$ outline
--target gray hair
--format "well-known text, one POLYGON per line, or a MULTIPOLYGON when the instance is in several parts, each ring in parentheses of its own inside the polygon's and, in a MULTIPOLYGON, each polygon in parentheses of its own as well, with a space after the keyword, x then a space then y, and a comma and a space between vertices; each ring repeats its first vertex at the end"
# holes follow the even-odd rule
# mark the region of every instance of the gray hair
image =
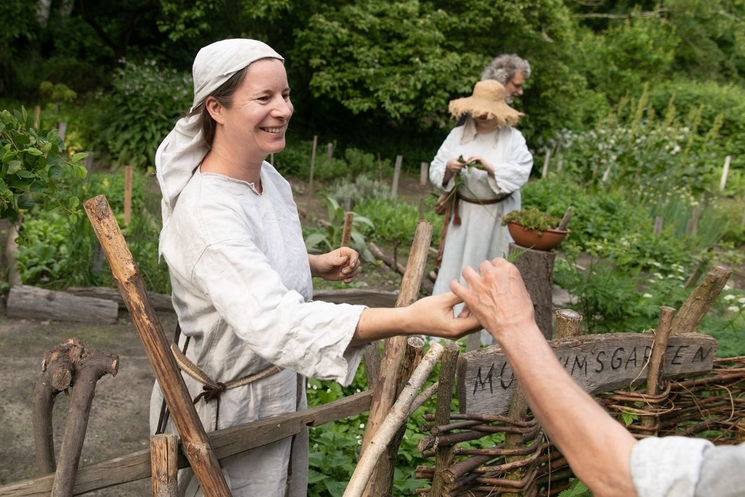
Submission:
POLYGON ((531 71, 530 65, 528 61, 514 54, 503 54, 494 58, 484 70, 480 80, 492 79, 496 80, 505 85, 513 78, 518 71, 522 72, 526 79, 530 77, 531 71))

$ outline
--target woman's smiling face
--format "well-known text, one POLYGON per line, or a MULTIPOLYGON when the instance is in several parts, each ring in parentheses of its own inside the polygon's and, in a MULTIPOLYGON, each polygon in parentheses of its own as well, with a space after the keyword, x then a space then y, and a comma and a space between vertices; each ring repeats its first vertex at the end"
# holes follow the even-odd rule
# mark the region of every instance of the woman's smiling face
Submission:
POLYGON ((284 66, 279 59, 261 59, 250 65, 242 82, 232 97, 230 108, 223 108, 222 117, 223 132, 231 146, 244 150, 251 156, 261 156, 262 160, 270 154, 282 151, 285 146, 285 134, 294 109, 290 99, 290 91, 284 66))

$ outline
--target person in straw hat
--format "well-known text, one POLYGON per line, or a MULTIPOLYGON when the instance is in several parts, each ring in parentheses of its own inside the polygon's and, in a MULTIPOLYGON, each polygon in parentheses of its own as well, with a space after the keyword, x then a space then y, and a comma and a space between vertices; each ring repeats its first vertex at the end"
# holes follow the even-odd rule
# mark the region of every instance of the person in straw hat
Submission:
MULTIPOLYGON (((476 318, 465 315, 453 320, 453 307, 461 302, 453 293, 421 299, 406 308, 378 308, 313 301, 312 277, 350 282, 361 265, 356 251, 344 247, 322 255, 308 255, 291 186, 265 158, 284 149, 289 122, 294 110, 282 56, 258 40, 228 39, 201 48, 193 64, 194 100, 189 116, 180 119, 156 151, 156 172, 163 196, 160 251, 169 267, 174 305, 181 331, 180 347, 189 342, 185 352, 173 351, 205 430, 224 428, 306 408, 304 376, 349 383, 353 380, 367 343, 396 335, 428 335, 457 339, 479 328, 476 318)), ((299 434, 220 461, 233 497, 271 497, 307 495, 308 445, 307 430, 299 434)), ((155 385, 151 406, 151 427, 174 431, 173 422, 164 420, 161 390, 155 385)), ((189 468, 179 474, 179 496, 201 496, 203 490, 189 468)))
MULTIPOLYGON (((430 182, 443 191, 436 206, 445 216, 437 262, 439 268, 433 290, 433 296, 450 292, 450 282, 460 278, 462 269, 467 266, 476 267, 483 261, 507 255, 512 240, 506 228, 500 224, 502 216, 521 207, 520 189, 528 180, 533 163, 533 159, 522 134, 514 128, 522 114, 505 103, 506 94, 504 86, 495 80, 488 79, 477 82, 471 96, 454 100, 449 103, 449 111, 455 119, 466 116, 465 123, 452 129, 429 166, 430 182)), ((490 336, 482 331, 482 340, 490 344, 490 336)))

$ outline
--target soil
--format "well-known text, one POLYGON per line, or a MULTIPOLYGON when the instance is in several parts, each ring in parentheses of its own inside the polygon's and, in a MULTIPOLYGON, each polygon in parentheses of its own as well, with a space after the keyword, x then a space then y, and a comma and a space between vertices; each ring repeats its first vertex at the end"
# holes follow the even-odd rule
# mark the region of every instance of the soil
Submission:
MULTIPOLYGON (((117 376, 105 376, 98 382, 90 416, 80 466, 108 460, 148 448, 149 441, 148 416, 149 402, 154 376, 136 330, 127 312, 120 310, 118 323, 110 325, 97 325, 7 318, 0 301, 0 396, 4 399, 0 403, 0 486, 36 477, 31 416, 34 386, 41 372, 41 362, 46 352, 73 337, 78 339, 87 347, 120 356, 117 376)), ((375 265, 366 264, 359 278, 363 285, 349 294, 353 296, 363 291, 380 292, 379 300, 367 300, 367 304, 373 306, 392 305, 402 277, 385 264, 375 265)), ((398 190, 400 197, 416 204, 430 192, 430 186, 420 186, 418 176, 403 175, 398 190)), ((149 479, 113 487, 89 495, 129 497, 151 494, 149 479)), ((70 398, 62 394, 57 397, 54 409, 54 437, 56 450, 61 446, 70 398)), ((316 199, 309 205, 298 195, 298 205, 311 207, 305 214, 308 220, 322 218, 325 211, 321 199, 316 199)), ((168 336, 175 328, 174 313, 164 312, 158 315, 168 336)), ((301 182, 292 182, 296 192, 307 191, 307 186, 301 182)), ((422 290, 424 294, 431 292, 431 283, 424 277, 422 290)), ((0 239, 4 248, 5 225, 0 239)), ((391 256, 390 247, 380 247, 391 256)), ((405 266, 405 256, 398 261, 405 266)))

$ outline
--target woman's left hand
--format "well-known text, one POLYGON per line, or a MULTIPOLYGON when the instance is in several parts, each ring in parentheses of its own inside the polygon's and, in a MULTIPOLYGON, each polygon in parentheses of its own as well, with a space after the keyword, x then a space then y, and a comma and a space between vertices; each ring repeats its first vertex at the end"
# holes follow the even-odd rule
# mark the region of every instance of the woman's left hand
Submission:
POLYGON ((483 157, 476 155, 471 156, 467 159, 467 163, 477 162, 487 173, 493 176, 494 174, 494 166, 487 161, 483 157))
POLYGON ((348 247, 342 247, 329 253, 318 255, 309 255, 309 262, 312 276, 334 281, 342 281, 345 283, 350 283, 358 272, 360 267, 360 263, 359 254, 354 250, 348 247))

